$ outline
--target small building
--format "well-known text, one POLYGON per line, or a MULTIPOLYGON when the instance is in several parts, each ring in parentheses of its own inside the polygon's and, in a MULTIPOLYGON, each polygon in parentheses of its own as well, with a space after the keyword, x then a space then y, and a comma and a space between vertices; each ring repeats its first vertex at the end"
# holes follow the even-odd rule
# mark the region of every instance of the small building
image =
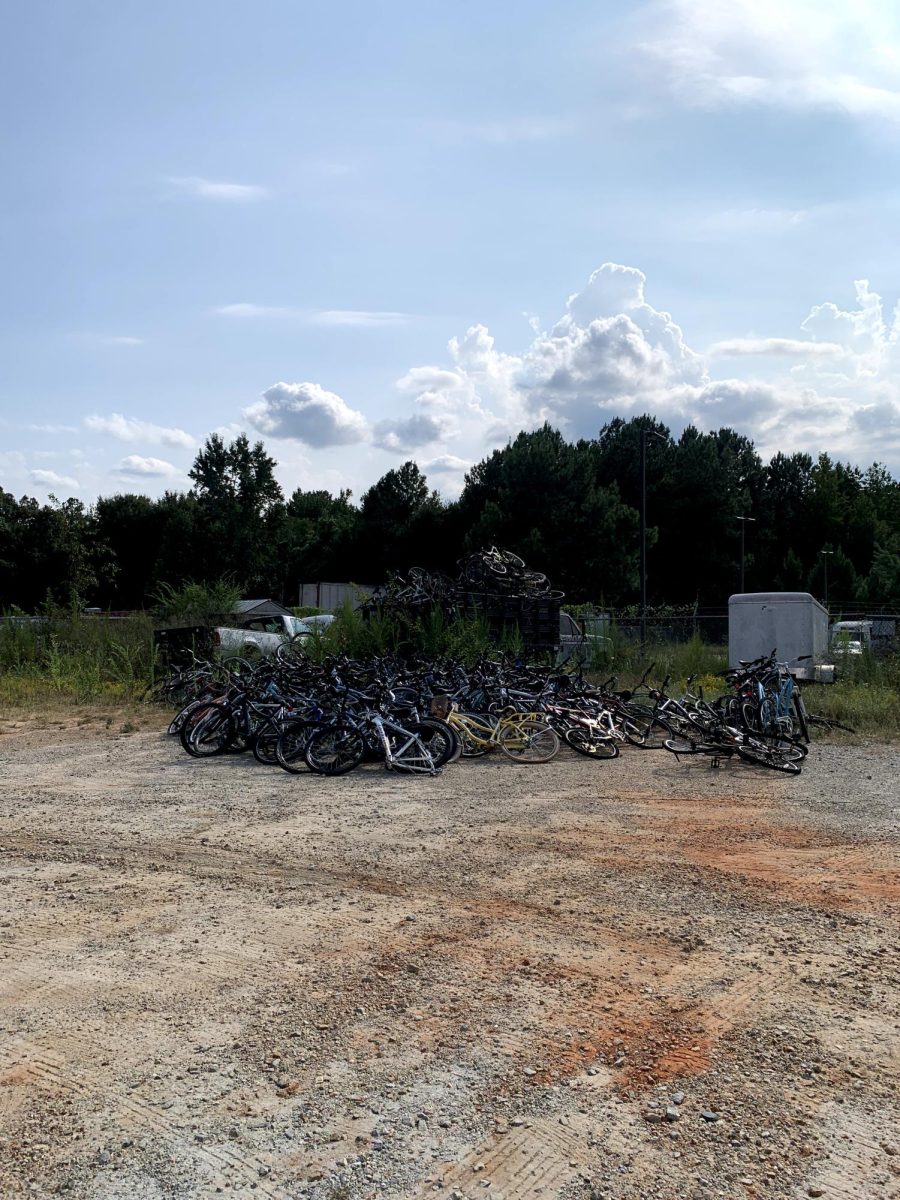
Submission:
POLYGON ((741 660, 748 661, 770 653, 775 648, 779 660, 793 663, 797 658, 810 658, 800 666, 808 669, 827 662, 829 653, 829 623, 827 610, 811 594, 802 592, 737 593, 729 598, 729 666, 738 666, 741 660))

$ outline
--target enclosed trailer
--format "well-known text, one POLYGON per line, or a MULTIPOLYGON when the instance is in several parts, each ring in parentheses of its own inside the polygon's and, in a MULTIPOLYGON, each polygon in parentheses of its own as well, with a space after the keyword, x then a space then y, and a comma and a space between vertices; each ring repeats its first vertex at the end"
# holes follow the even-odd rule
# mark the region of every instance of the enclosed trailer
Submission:
POLYGON ((798 658, 810 656, 809 662, 802 664, 807 668, 827 663, 829 654, 829 624, 827 611, 811 594, 800 592, 737 593, 729 598, 729 666, 737 666, 741 660, 751 660, 777 649, 779 660, 791 663, 798 658))

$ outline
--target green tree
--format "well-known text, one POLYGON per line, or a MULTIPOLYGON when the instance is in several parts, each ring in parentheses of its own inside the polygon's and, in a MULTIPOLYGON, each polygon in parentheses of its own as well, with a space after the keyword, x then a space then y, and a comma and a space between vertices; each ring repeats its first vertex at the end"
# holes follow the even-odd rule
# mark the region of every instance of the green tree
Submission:
POLYGON ((278 527, 281 516, 282 492, 273 472, 277 464, 267 453, 261 441, 252 446, 244 433, 227 446, 219 435, 212 434, 198 453, 189 475, 194 482, 193 492, 199 506, 201 544, 197 546, 199 578, 208 579, 231 576, 247 590, 267 590, 279 576, 275 559, 278 527))
POLYGON ((440 528, 443 507, 437 493, 430 490, 425 477, 414 462, 409 461, 389 471, 361 497, 355 556, 366 582, 377 581, 390 569, 404 570, 412 565, 428 568, 435 565, 435 531, 440 528))

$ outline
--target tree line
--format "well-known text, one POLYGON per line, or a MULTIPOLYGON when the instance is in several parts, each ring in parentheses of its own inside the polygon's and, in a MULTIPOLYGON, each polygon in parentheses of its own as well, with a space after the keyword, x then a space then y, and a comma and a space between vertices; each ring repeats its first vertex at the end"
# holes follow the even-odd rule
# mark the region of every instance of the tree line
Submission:
POLYGON ((44 504, 0 490, 0 607, 33 610, 51 601, 126 610, 150 605, 162 586, 231 578, 243 592, 297 603, 299 583, 326 580, 377 584, 390 572, 415 566, 454 573, 458 557, 492 543, 512 550, 566 591, 569 600, 621 607, 636 603, 639 585, 640 445, 643 430, 660 436, 647 439, 646 503, 650 603, 721 605, 740 587, 741 517, 746 517, 745 590, 808 590, 821 597, 827 568, 829 598, 833 603, 895 605, 900 601, 900 483, 876 462, 866 470, 819 455, 781 453, 764 463, 750 439, 727 427, 707 434, 689 425, 678 438, 651 416, 609 421, 595 438, 571 442, 550 425, 518 436, 470 469, 458 500, 443 501, 412 460, 390 470, 355 502, 350 491, 296 490, 286 498, 275 476, 276 463, 261 444, 241 435, 229 444, 215 433, 206 440, 189 472, 192 488, 153 499, 133 493, 102 497, 89 507, 72 498, 44 504))

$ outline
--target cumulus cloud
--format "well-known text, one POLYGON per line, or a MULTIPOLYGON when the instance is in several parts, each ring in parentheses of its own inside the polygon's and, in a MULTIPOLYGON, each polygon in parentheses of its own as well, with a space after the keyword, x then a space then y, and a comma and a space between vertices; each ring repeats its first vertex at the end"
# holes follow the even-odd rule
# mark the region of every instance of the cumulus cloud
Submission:
POLYGON ((33 482, 46 487, 63 487, 77 490, 80 486, 78 480, 70 476, 62 475, 52 470, 32 469, 29 473, 33 482))
POLYGON ((165 460, 137 455, 129 455, 122 459, 116 470, 118 474, 136 477, 169 477, 178 474, 178 469, 172 464, 165 460))
POLYGON ((398 391, 412 403, 413 415, 379 423, 373 434, 377 445, 400 454, 435 443, 435 464, 453 457, 468 464, 523 428, 533 428, 547 419, 571 437, 592 437, 610 418, 650 412, 667 422, 677 435, 689 422, 706 429, 730 425, 754 438, 761 452, 825 449, 863 461, 887 456, 900 463, 900 316, 886 319, 882 299, 864 280, 856 283, 856 305, 845 309, 833 302, 814 305, 798 331, 804 337, 737 337, 716 343, 704 356, 692 349, 672 315, 647 301, 645 275, 633 267, 608 262, 593 273, 584 287, 570 296, 559 319, 517 354, 501 351, 486 326, 475 325, 449 342, 447 362, 412 367, 397 382, 398 391), (720 378, 715 368, 729 358, 760 377, 720 378))
POLYGON ((361 413, 349 407, 341 397, 315 383, 292 383, 278 382, 265 391, 259 401, 244 411, 243 416, 259 431, 272 437, 294 439, 316 448, 352 444, 365 440, 369 434, 368 422, 361 413))
POLYGON ((375 445, 388 451, 408 452, 441 439, 445 430, 444 423, 435 415, 425 412, 421 412, 402 420, 386 420, 376 423, 373 432, 373 441, 375 445))
POLYGON ((127 442, 141 442, 174 446, 192 449, 198 444, 197 439, 182 429, 160 426, 150 422, 114 413, 108 416, 90 415, 84 418, 84 426, 94 432, 106 434, 120 441, 127 442))
POLYGON ((425 463, 422 469, 427 474, 462 474, 468 471, 472 466, 472 462, 451 454, 444 454, 425 463))
POLYGON ((259 200, 267 196, 267 190, 259 185, 217 181, 195 176, 170 177, 169 182, 182 193, 195 198, 230 203, 245 203, 259 200))
POLYGON ((655 0, 641 12, 637 42, 653 64, 653 78, 665 80, 671 93, 683 102, 701 108, 755 104, 802 110, 832 110, 860 119, 900 120, 900 90, 897 67, 900 50, 900 10, 887 3, 850 4, 845 0, 740 0, 655 0))

